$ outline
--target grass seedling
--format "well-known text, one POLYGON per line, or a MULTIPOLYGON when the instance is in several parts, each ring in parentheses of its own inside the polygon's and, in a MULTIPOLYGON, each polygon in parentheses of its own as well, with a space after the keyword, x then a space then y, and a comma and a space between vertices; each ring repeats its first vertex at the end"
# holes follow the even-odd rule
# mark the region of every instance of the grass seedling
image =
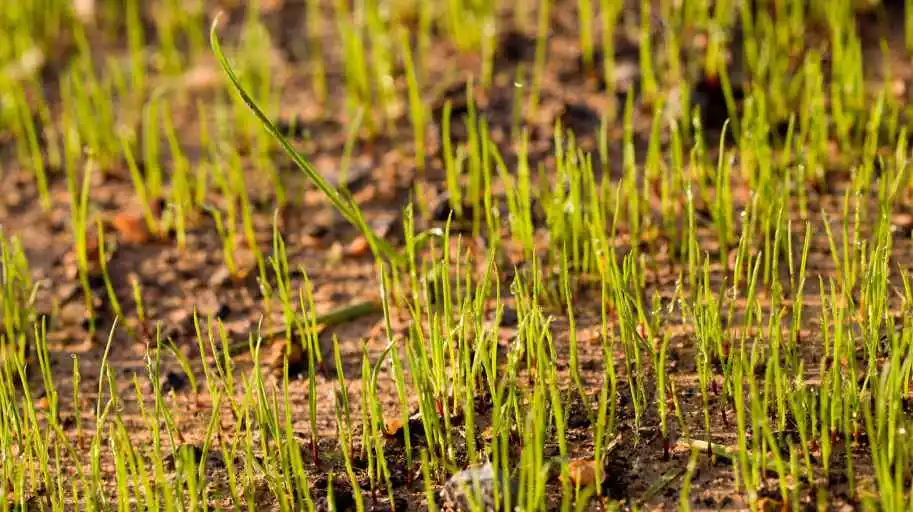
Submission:
MULTIPOLYGON (((394 507, 421 467, 427 509, 444 508, 437 492, 448 476, 469 465, 491 464, 494 508, 585 510, 594 491, 603 507, 698 507, 699 455, 731 465, 720 486, 749 507, 908 509, 912 490, 908 410, 913 369, 912 291, 904 264, 909 242, 910 154, 902 46, 911 46, 909 12, 900 31, 871 31, 891 26, 893 10, 864 16, 857 1, 768 2, 751 9, 735 1, 639 2, 630 13, 619 0, 576 0, 569 16, 549 0, 513 2, 382 0, 302 5, 305 53, 282 31, 297 7, 265 2, 244 6, 224 32, 238 43, 235 65, 224 55, 213 23, 209 42, 232 93, 205 91, 205 12, 196 4, 102 1, 62 6, 0 1, 0 91, 0 170, 21 198, 0 204, 9 240, 0 236, 0 461, 0 499, 0 509, 296 509, 343 508, 343 486, 351 488, 358 512, 370 506, 358 489, 371 489, 371 504, 394 507), (226 321, 194 317, 197 351, 162 337, 176 307, 152 268, 169 233, 188 256, 220 246, 230 278, 197 297, 206 280, 180 272, 185 299, 232 306, 226 321), (279 147, 365 240, 375 259, 374 285, 366 287, 358 255, 318 245, 338 233, 303 237, 311 213, 273 158, 279 147), (105 306, 118 320, 133 313, 145 354, 118 350, 112 329, 105 351, 89 349, 61 368, 73 336, 71 287, 93 321, 104 319, 94 281, 105 282, 105 306), (139 252, 110 252, 112 239, 92 209, 122 209, 121 195, 136 197, 146 228, 159 237, 129 279, 135 312, 127 311, 116 270, 139 252), (615 496, 617 486, 571 482, 571 461, 593 462, 598 483, 612 477, 620 446, 636 467, 663 466, 641 496, 615 496), (66 185, 77 276, 59 272, 42 257, 42 229, 57 235, 60 186, 66 185), (405 201, 401 249, 377 236, 368 221, 389 188, 405 201), (349 190, 352 163, 400 164, 413 161, 392 183, 349 190), (295 143, 276 127, 281 99, 302 100, 307 137, 295 143), (303 381, 297 383, 287 354, 267 365, 266 342, 302 348, 303 381), (345 138, 337 176, 320 176, 304 154, 336 155, 345 138), (316 314, 346 294, 367 294, 375 286, 382 297, 316 314), (377 317, 376 330, 326 330, 368 313, 377 317), (272 247, 265 247, 263 210, 280 207, 287 225, 273 217, 272 247), (328 383, 318 336, 332 337, 334 374, 328 383), (146 367, 126 394, 116 379, 140 360, 146 367), (450 214, 433 219, 423 207, 446 192, 450 214), (256 262, 260 286, 248 286, 248 253, 256 262), (655 425, 663 451, 642 449, 655 425), (412 168, 419 179, 411 198, 402 189, 412 168), (325 489, 316 487, 317 463, 330 472, 325 489), (548 63, 552 50, 582 63, 548 63), (670 442, 677 436, 689 457, 675 457, 670 442), (465 104, 451 87, 467 81, 465 104), (190 388, 167 390, 177 375, 190 388), (626 88, 623 111, 612 91, 626 88), (251 311, 263 321, 244 330, 251 311), (44 208, 53 222, 32 222, 44 208), (516 48, 535 33, 535 48, 516 48), (195 223, 201 209, 213 222, 195 223)), ((481 486, 465 488, 481 511, 481 486)))
POLYGON ((105 243, 105 234, 104 225, 101 219, 97 219, 97 226, 98 254, 97 256, 101 274, 104 281, 106 291, 111 308, 117 318, 124 318, 123 310, 117 297, 112 283, 107 264, 109 255, 108 255, 105 243))
MULTIPOLYGON (((305 158, 293 148, 286 138, 266 116, 253 99, 245 90, 239 81, 237 76, 222 51, 216 32, 218 18, 212 25, 210 37, 212 47, 226 75, 237 92, 269 133, 270 133, 307 177, 318 187, 344 217, 359 228, 363 227, 355 223, 357 206, 351 199, 346 198, 321 176, 305 158)), ((401 263, 402 257, 394 248, 372 231, 364 231, 364 236, 370 240, 373 246, 377 247, 382 256, 396 263, 401 263)))
POLYGON ((658 86, 653 64, 652 37, 652 31, 653 19, 651 11, 651 2, 644 0, 641 3, 640 14, 640 41, 641 39, 639 59, 643 83, 643 94, 646 102, 650 103, 657 98, 658 92, 658 86))
POLYGON ((339 185, 344 190, 348 190, 348 176, 352 154, 355 148, 356 141, 358 140, 359 132, 363 123, 365 112, 365 108, 359 108, 350 127, 343 150, 339 173, 339 185))
MULTIPOLYGON (((420 178, 424 177, 425 163, 425 107, 422 101, 418 80, 413 60, 407 32, 403 30, 399 32, 399 42, 407 79, 409 103, 409 112, 413 130, 415 150, 415 165, 420 178)), ((421 196, 421 188, 416 191, 421 196)))
POLYGON ((84 168, 81 185, 76 182, 75 161, 68 162, 68 186, 71 198, 72 226, 79 278, 83 293, 87 317, 90 323, 90 331, 94 331, 94 323, 95 319, 94 310, 94 296, 89 282, 90 270, 88 229, 89 201, 90 186, 93 171, 96 164, 90 156, 84 168))
POLYGON ((307 25, 309 62, 312 70, 311 72, 312 88, 319 103, 325 102, 327 95, 326 71, 324 66, 323 47, 323 41, 325 28, 318 2, 310 2, 306 4, 307 11, 307 25))
POLYGON ((463 216, 463 208, 460 178, 462 167, 461 163, 463 160, 455 153, 451 136, 452 123, 451 125, 452 104, 449 100, 444 103, 442 118, 442 147, 445 170, 448 195, 448 199, 451 209, 458 218, 463 216))
POLYGON ((48 190, 48 180, 45 159, 39 144, 39 136, 32 113, 29 107, 24 90, 18 87, 15 103, 18 107, 18 114, 20 127, 19 132, 20 140, 24 148, 20 150, 22 163, 32 170, 34 174, 42 207, 46 210, 50 209, 51 202, 48 190))
POLYGON ((536 119, 536 115, 538 110, 547 55, 549 35, 549 13, 551 5, 551 0, 540 0, 538 8, 537 34, 532 81, 528 101, 526 119, 531 120, 536 119))
POLYGON ((173 166, 171 178, 170 199, 169 203, 173 210, 174 225, 177 245, 182 251, 186 246, 186 233, 193 203, 193 196, 190 179, 190 163, 184 155, 180 145, 170 109, 164 111, 163 120, 165 135, 169 145, 173 166))

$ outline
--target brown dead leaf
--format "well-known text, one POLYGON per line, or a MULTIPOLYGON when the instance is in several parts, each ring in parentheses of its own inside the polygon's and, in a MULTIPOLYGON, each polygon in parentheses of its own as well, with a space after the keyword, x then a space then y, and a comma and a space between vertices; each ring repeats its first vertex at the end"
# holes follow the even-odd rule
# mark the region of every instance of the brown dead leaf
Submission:
POLYGON ((769 498, 765 497, 758 500, 757 505, 757 509, 764 512, 773 512, 786 511, 790 509, 787 504, 783 502, 769 498))
POLYGON ((281 8, 284 4, 284 0, 259 0, 260 8, 261 13, 266 13, 275 11, 281 8))
POLYGON ((594 459, 576 459, 569 462, 568 470, 568 477, 571 484, 581 487, 585 487, 596 483, 597 473, 594 459))
POLYGON ((81 22, 86 23, 91 23, 95 20, 96 4, 95 0, 73 0, 72 5, 72 11, 81 22))
POLYGON ((384 434, 388 437, 395 437, 400 434, 402 430, 404 425, 402 419, 402 417, 397 415, 392 417, 385 418, 384 423, 384 434))
POLYGON ((346 253, 351 256, 361 256, 367 253, 370 247, 365 237, 360 235, 351 241, 346 250, 346 253))
POLYGON ((894 227, 899 230, 906 231, 913 231, 913 213, 905 212, 895 212, 891 218, 891 222, 894 227))
POLYGON ((136 245, 141 245, 147 242, 150 238, 150 234, 144 218, 140 214, 129 211, 125 211, 117 214, 111 221, 112 226, 117 232, 121 240, 127 244, 136 245))
POLYGON ((301 345, 300 343, 289 343, 288 340, 282 339, 274 342, 268 347, 266 353, 262 358, 262 364, 274 371, 282 371, 284 363, 284 359, 287 355, 289 368, 302 364, 304 357, 301 345))

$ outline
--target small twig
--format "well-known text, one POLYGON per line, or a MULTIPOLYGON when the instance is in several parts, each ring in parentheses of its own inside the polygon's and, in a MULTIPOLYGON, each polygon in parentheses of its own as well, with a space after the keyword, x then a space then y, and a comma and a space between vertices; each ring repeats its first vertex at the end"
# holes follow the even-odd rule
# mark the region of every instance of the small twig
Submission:
POLYGON ((735 450, 734 448, 730 449, 724 445, 707 443, 707 441, 695 439, 683 439, 678 440, 678 445, 691 449, 696 449, 702 453, 711 452, 716 456, 721 458, 731 463, 734 459, 733 451, 735 450))
MULTIPOLYGON (((735 456, 738 451, 737 447, 732 447, 720 444, 711 444, 704 440, 690 439, 680 439, 677 444, 689 449, 695 449, 705 453, 709 451, 715 456, 720 458, 731 464, 735 462, 735 456)), ((767 460, 765 466, 765 470, 780 475, 775 462, 772 456, 767 456, 767 460)), ((798 476, 803 479, 808 480, 808 476, 803 468, 799 468, 798 476)), ((750 449, 746 454, 751 458, 752 456, 750 449)))
POLYGON ((622 436, 619 432, 606 447, 603 456, 607 456, 614 452, 614 451, 620 444, 622 440, 622 436))
MULTIPOLYGON (((370 300, 356 303, 334 309, 326 313, 317 316, 316 320, 317 328, 317 334, 321 333, 325 328, 334 326, 372 314, 382 311, 382 305, 380 301, 376 300, 370 300)), ((246 339, 230 346, 229 351, 230 355, 235 356, 248 351, 250 346, 246 339)), ((285 326, 279 326, 265 331, 260 334, 263 339, 271 339, 284 334, 287 330, 285 326)), ((306 329, 311 322, 303 320, 306 329)))

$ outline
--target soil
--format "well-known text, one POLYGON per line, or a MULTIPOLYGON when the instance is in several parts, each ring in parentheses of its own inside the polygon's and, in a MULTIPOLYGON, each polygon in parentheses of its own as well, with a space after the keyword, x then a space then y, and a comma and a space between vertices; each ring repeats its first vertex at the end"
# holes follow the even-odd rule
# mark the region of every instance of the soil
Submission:
MULTIPOLYGON (((283 325, 280 304, 264 304, 254 269, 242 281, 228 278, 214 221, 205 214, 188 230, 185 247, 179 249, 173 236, 132 239, 127 229, 109 231, 111 281, 125 316, 111 341, 110 364, 117 378, 125 417, 138 442, 149 437, 131 381, 137 378, 148 408, 151 388, 145 364, 157 328, 192 360, 198 383, 203 381, 192 312, 221 319, 232 340, 242 341, 261 324, 264 330, 283 325), (146 322, 138 322, 132 281, 140 283, 146 322)), ((42 210, 31 174, 19 169, 11 142, 0 139, 0 166, 5 170, 0 219, 5 234, 20 237, 39 287, 37 307, 47 318, 51 363, 65 422, 75 436, 74 414, 81 415, 84 430, 92 430, 101 360, 114 317, 101 280, 93 283, 99 321, 91 335, 73 260, 69 196, 63 172, 51 172, 52 210, 42 210), (79 361, 80 403, 72 403, 73 357, 79 361)), ((616 114, 627 93, 640 94, 637 39, 621 30, 616 43, 617 92, 608 93, 598 77, 582 69, 574 0, 555 0, 539 116, 528 120, 532 163, 550 167, 555 122, 573 130, 582 148, 596 151, 601 116, 616 114)), ((312 282, 318 313, 378 296, 377 270, 369 251, 359 250, 359 235, 280 153, 272 157, 290 197, 277 216, 291 267, 304 269, 312 282)), ((287 0, 262 13, 274 45, 273 65, 281 87, 279 122, 323 175, 336 181, 350 119, 344 108, 342 58, 337 44, 324 47, 329 90, 334 92, 325 104, 316 104, 300 42, 304 23, 303 2, 287 0)), ((663 440, 654 407, 635 432, 629 391, 622 385, 620 442, 609 458, 603 495, 631 506, 659 509, 676 507, 690 451, 675 443, 685 433, 671 420, 669 440, 663 440), (670 482, 658 489, 650 488, 666 476, 670 482)), ((411 127, 405 111, 389 129, 356 144, 349 186, 368 220, 396 243, 402 208, 411 198, 416 177, 411 127)), ((444 173, 437 141, 443 101, 453 102, 454 138, 467 136, 459 121, 465 110, 465 83, 478 68, 478 56, 462 54, 437 35, 426 68, 425 101, 432 105, 434 117, 423 202, 432 211, 445 197, 444 173)), ((318 431, 313 433, 308 419, 308 380, 298 376, 290 384, 293 425, 305 453, 314 496, 325 504, 328 470, 344 475, 330 398, 337 388, 334 371, 317 375, 318 431), (310 440, 316 439, 320 461, 315 464, 310 458, 310 440)), ((508 141, 512 124, 513 82, 517 66, 533 67, 535 33, 513 25, 512 12, 501 15, 493 88, 477 92, 481 112, 490 122, 493 140, 508 141)), ((203 454, 200 448, 212 406, 203 386, 196 394, 174 357, 162 352, 162 382, 181 440, 197 461, 206 456, 209 479, 225 484, 226 466, 219 453, 203 454)), ((326 351, 337 336, 354 413, 359 418, 362 346, 374 362, 387 345, 381 313, 376 313, 325 329, 319 338, 326 351)), ((701 403, 693 367, 694 337, 681 323, 681 311, 667 311, 660 323, 674 332, 669 359, 688 429, 702 433, 701 403)), ((194 86, 172 104, 185 152, 196 162, 202 153, 194 101, 211 101, 224 82, 213 59, 205 59, 183 78, 194 86)), ((600 321, 598 291, 580 284, 575 301, 582 377, 593 398, 602 384, 603 357, 598 335, 600 321)), ((691 500, 696 509, 739 509, 748 507, 726 460, 703 457, 692 481, 691 500)), ((92 217, 108 219, 136 210, 136 196, 125 168, 95 174, 91 190, 92 217)), ((826 239, 817 235, 812 242, 806 300, 807 362, 817 362, 820 346, 815 304, 819 296, 817 275, 830 276, 834 270, 826 239)), ((396 486, 397 510, 423 510, 426 506, 418 467, 405 468, 400 441, 388 439, 396 486)), ((248 165, 255 226, 261 250, 270 254, 275 202, 271 186, 248 165)), ((912 73, 904 58, 902 16, 861 17, 862 33, 887 37, 896 56, 893 75, 905 83, 912 73)), ((667 260, 661 241, 653 244, 647 293, 671 297, 680 268, 667 260)), ((592 456, 593 430, 578 398, 573 404, 567 437, 572 458, 592 456)), ((843 198, 841 183, 828 183, 826 190, 810 191, 809 220, 821 234, 822 211, 831 212, 836 227, 843 198)), ((850 495, 843 468, 838 464, 824 488, 828 509, 853 509, 861 504, 850 495)), ((713 85, 696 80, 695 93, 709 127, 722 127, 721 98, 713 85)), ((715 406, 713 443, 733 444, 732 412, 715 406)), ((377 383, 384 411, 399 411, 392 375, 385 368, 377 383)), ((643 157, 653 112, 644 107, 635 112, 637 154, 643 157)), ((617 176, 622 166, 621 122, 609 135, 609 166, 617 176)), ((561 361, 567 361, 568 322, 557 308, 553 328, 561 361)), ((223 21, 223 37, 235 41, 242 11, 235 9, 223 21)), ((385 510, 391 506, 381 492, 372 498, 364 472, 357 470, 367 502, 385 510)), ((866 479, 867 448, 862 444, 854 458, 858 478, 866 479)), ((352 501, 350 490, 340 477, 334 484, 337 505, 352 501)), ((778 496, 776 474, 770 473, 764 484, 772 507, 778 496)), ((896 238, 895 255, 913 255, 910 236, 896 238)), ((251 355, 243 352, 235 357, 238 376, 251 369, 251 355)), ((43 72, 51 89, 64 63, 53 62, 43 72)), ((819 491, 809 484, 803 488, 803 502, 813 508, 819 491)), ((685 44, 683 62, 700 58, 699 46, 685 44)), ((549 486, 550 504, 557 508, 561 495, 557 480, 549 486)), ((104 44, 104 53, 123 55, 123 41, 104 44)), ((407 316, 395 312, 395 333, 407 329, 407 316)), ((516 330, 508 319, 502 330, 505 345, 516 330)), ((866 37, 867 50, 880 53, 878 37, 866 37)), ((714 250, 707 221, 704 249, 714 250)), ((294 272, 293 287, 304 286, 303 275, 294 272)), ((804 226, 793 225, 795 239, 804 237, 804 226)), ((568 398, 574 395, 568 376, 564 375, 568 398)), ((603 500, 593 500, 591 510, 602 510, 603 500)), ((264 509, 272 506, 264 485, 264 509)), ((637 19, 633 6, 622 15, 637 19)), ((282 343, 281 337, 271 337, 264 344, 282 343)), ((223 421, 229 426, 234 419, 225 411, 223 421)), ((547 454, 557 456, 557 446, 548 446, 547 454)), ((898 219, 899 231, 912 226, 898 219)), ((41 388, 40 377, 33 376, 35 389, 41 388)), ((502 290, 510 285, 505 272, 502 290)), ((745 194, 736 207, 745 207, 745 194)))

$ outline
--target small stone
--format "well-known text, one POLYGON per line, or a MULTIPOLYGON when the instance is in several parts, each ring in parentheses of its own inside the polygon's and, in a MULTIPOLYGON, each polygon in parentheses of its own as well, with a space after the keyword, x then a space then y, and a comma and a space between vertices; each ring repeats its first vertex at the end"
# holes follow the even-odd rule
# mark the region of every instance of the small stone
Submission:
POLYGON ((321 209, 308 218, 307 222, 303 228, 303 234, 310 236, 320 238, 329 235, 336 224, 342 219, 341 215, 334 209, 321 209))
POLYGON ((272 12, 276 11, 282 7, 284 3, 284 0, 260 0, 260 8, 261 12, 265 13, 272 12))
POLYGON ((337 241, 334 241, 326 252, 326 262, 331 265, 338 264, 343 258, 345 249, 343 248, 342 244, 337 241))
POLYGON ((189 309, 183 308, 177 308, 167 314, 168 324, 169 327, 173 328, 178 336, 182 336, 194 331, 194 322, 192 313, 189 309))
POLYGON ((209 63, 202 63, 193 67, 186 72, 181 79, 182 85, 188 92, 203 92, 211 90, 220 84, 221 77, 216 67, 209 63))
POLYGON ((91 23, 94 21, 96 10, 96 5, 95 0, 74 0, 72 3, 72 10, 78 19, 84 23, 91 23))
POLYGON ((236 282, 240 282, 247 278, 257 267, 257 261, 253 252, 246 250, 240 250, 235 253, 235 273, 232 277, 236 282))
POLYGON ((230 276, 230 272, 226 266, 222 265, 215 270, 210 277, 209 281, 209 285, 214 288, 221 288, 229 280, 230 276))
POLYGON ((164 269, 160 269, 157 275, 155 284, 161 289, 164 289, 169 287, 173 284, 179 281, 177 272, 171 267, 169 267, 164 269))
POLYGON ((378 192, 377 187, 371 185, 367 185, 356 193, 354 194, 352 199, 358 204, 365 204, 370 202, 376 198, 378 192))
POLYGON ((913 213, 907 212, 897 212, 892 215, 891 222, 895 230, 901 232, 909 234, 913 229, 913 213))
POLYGON ((176 270, 185 277, 189 277, 196 274, 202 263, 197 257, 191 257, 188 253, 187 257, 178 259, 176 263, 173 265, 176 270))
POLYGON ((58 319, 66 326, 80 325, 86 317, 86 313, 84 303, 78 300, 74 300, 65 304, 60 310, 58 319))
POLYGON ((441 492, 442 503, 445 509, 459 512, 472 510, 489 511, 494 511, 496 507, 495 498, 495 477, 493 467, 489 462, 484 465, 468 468, 453 475, 445 484, 441 492), (478 505, 473 508, 472 504, 478 505))
POLYGON ((66 302, 75 296, 78 290, 78 285, 73 282, 65 282, 57 286, 55 290, 55 294, 57 298, 60 302, 66 302))
POLYGON ((5 201, 6 205, 12 208, 16 208, 20 207, 24 203, 24 199, 22 194, 18 190, 13 189, 6 193, 5 201))

